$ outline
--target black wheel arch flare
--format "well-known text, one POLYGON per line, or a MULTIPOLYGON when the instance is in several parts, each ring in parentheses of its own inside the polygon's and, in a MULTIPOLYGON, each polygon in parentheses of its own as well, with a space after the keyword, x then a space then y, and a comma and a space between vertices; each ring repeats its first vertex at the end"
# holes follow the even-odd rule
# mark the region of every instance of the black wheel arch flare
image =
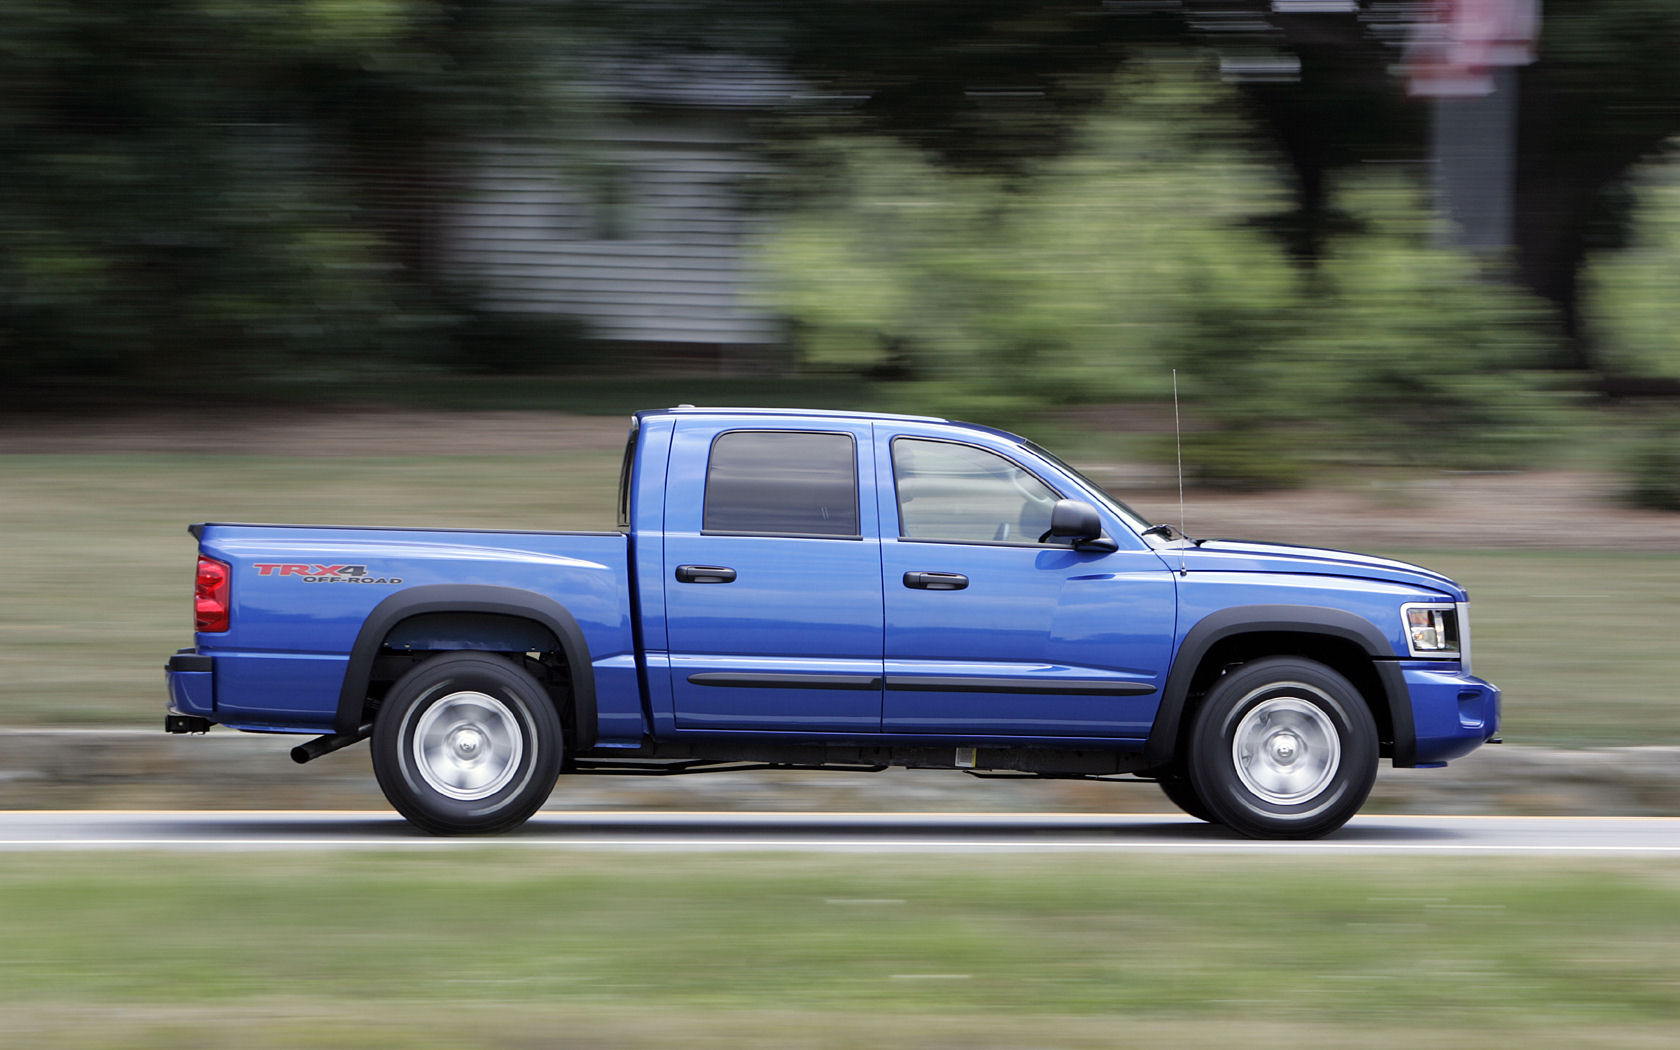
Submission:
POLYGON ((399 623, 415 616, 440 613, 474 613, 499 615, 533 621, 549 629, 558 641, 566 659, 571 681, 571 701, 576 724, 573 746, 581 750, 593 746, 598 734, 597 702, 593 670, 585 637, 574 616, 558 601, 535 592, 509 587, 446 584, 414 586, 388 596, 371 610, 359 630, 347 664, 334 721, 335 732, 352 733, 361 722, 373 666, 384 640, 399 623))
POLYGON ((1204 657, 1217 643, 1240 635, 1278 633, 1319 636, 1356 645, 1369 659, 1386 700, 1394 737, 1392 763, 1396 768, 1415 765, 1416 743, 1412 707, 1398 658, 1386 636, 1367 619, 1343 610, 1314 606, 1280 605, 1254 605, 1225 608, 1209 614, 1189 630, 1175 657, 1144 751, 1152 767, 1167 767, 1176 759, 1192 681, 1204 657))

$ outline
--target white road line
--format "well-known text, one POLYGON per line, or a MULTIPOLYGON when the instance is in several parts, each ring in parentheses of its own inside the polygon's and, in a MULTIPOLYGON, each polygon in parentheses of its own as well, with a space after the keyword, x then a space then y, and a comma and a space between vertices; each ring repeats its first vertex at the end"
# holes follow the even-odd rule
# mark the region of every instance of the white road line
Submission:
POLYGON ((1258 853, 1306 855, 1353 854, 1680 855, 1680 846, 1644 845, 1573 845, 1287 842, 1229 840, 1195 843, 1124 840, 1111 842, 978 840, 719 838, 500 838, 476 839, 253 838, 161 838, 61 839, 0 839, 0 850, 96 851, 118 849, 158 849, 196 851, 300 849, 341 850, 447 850, 502 849, 614 850, 660 852, 709 852, 958 853, 1258 853))
POLYGON ((84 811, 0 811, 0 850, 413 850, 552 849, 668 852, 993 853, 1152 853, 1159 854, 1680 856, 1680 817, 1567 818, 1375 815, 1356 819, 1347 829, 1324 840, 1301 842, 1252 841, 1174 815, 1034 813, 847 813, 594 811, 541 813, 524 830, 505 837, 442 839, 420 835, 389 811, 84 811))

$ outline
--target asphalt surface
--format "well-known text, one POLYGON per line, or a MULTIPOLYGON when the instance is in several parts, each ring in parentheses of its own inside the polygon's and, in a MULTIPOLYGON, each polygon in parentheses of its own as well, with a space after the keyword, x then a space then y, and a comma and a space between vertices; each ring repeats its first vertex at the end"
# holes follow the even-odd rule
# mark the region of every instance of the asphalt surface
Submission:
POLYGON ((1012 852, 1078 852, 1360 854, 1680 855, 1680 817, 1606 817, 1362 816, 1328 838, 1307 842, 1255 842, 1178 815, 1014 813, 908 814, 620 812, 544 812, 513 834, 487 839, 441 839, 424 835, 387 811, 0 811, 0 852, 76 849, 481 849, 487 847, 687 851, 1012 852))

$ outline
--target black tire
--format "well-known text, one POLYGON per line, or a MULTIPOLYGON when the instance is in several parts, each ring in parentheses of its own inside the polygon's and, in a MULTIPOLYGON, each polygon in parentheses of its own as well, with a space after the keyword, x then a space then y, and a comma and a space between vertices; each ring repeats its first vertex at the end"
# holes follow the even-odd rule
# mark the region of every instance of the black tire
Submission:
POLYGON ((546 690, 523 668, 500 655, 478 652, 457 652, 434 657, 414 667, 393 685, 377 713, 371 744, 373 766, 379 785, 392 806, 415 826, 436 835, 493 834, 522 825, 548 798, 564 760, 560 719, 546 690))
POLYGON ((1212 814, 1195 790, 1189 779, 1180 773, 1163 775, 1157 782, 1165 796, 1179 809, 1187 815, 1197 820, 1215 824, 1220 823, 1219 819, 1212 814))
POLYGON ((1361 694, 1343 675, 1315 661, 1293 657, 1268 657, 1244 665, 1215 682, 1197 712, 1190 737, 1188 766, 1192 788, 1218 822, 1254 838, 1301 839, 1321 837, 1343 826, 1363 805, 1375 780, 1379 745, 1375 721, 1361 694))

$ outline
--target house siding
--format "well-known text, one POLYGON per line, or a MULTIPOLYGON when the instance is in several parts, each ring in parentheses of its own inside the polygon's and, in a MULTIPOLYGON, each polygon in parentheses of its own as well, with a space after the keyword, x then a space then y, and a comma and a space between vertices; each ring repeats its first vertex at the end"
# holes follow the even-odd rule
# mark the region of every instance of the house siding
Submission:
POLYGON ((483 145, 464 197, 446 223, 444 260, 450 274, 477 289, 483 305, 492 310, 570 315, 586 322, 598 338, 622 343, 759 348, 783 343, 782 323, 755 301, 754 281, 743 254, 756 225, 743 204, 743 184, 762 169, 723 129, 690 123, 636 124, 581 150, 582 161, 534 144, 503 142, 483 145))

